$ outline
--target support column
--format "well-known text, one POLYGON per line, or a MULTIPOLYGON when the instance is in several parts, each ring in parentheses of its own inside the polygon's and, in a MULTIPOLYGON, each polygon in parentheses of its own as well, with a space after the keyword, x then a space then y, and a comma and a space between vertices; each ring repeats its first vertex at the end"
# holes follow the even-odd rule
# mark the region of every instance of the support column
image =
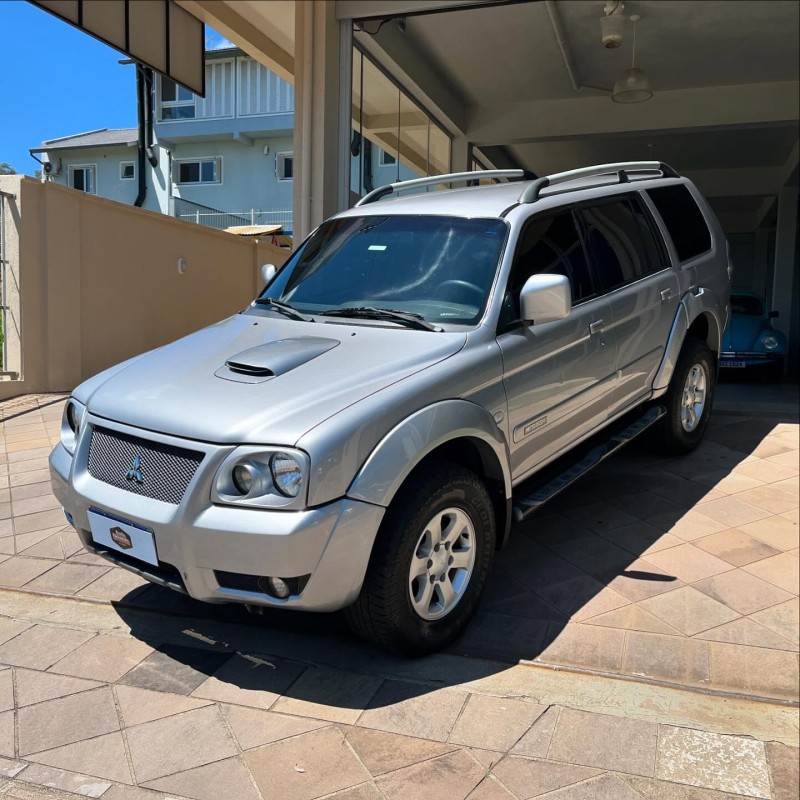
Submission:
POLYGON ((798 269, 795 250, 797 231, 798 191, 797 187, 785 187, 779 192, 774 261, 774 271, 771 309, 779 311, 779 316, 772 325, 785 334, 790 340, 791 305, 796 285, 798 269))
POLYGON ((451 152, 451 169, 453 173, 470 171, 472 158, 472 147, 465 136, 456 136, 452 139, 451 152))
POLYGON ((348 190, 346 152, 349 139, 349 110, 351 91, 351 27, 349 22, 337 22, 335 15, 335 4, 319 0, 308 0, 295 4, 295 102, 293 216, 294 241, 299 242, 325 218, 347 206, 348 190), (342 108, 348 110, 346 130, 342 122, 342 108))

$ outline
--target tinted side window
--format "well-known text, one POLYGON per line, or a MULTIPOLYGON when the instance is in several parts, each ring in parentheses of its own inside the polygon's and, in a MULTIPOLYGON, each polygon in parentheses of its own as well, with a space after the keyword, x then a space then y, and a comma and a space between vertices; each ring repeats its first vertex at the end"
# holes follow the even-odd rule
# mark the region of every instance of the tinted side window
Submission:
POLYGON ((641 221, 636 218, 631 202, 626 199, 581 208, 581 213, 585 223, 588 243, 592 260, 602 291, 610 291, 617 287, 638 279, 650 271, 650 260, 641 236, 641 221))
POLYGON ((675 247, 679 260, 682 262, 709 250, 711 246, 711 236, 706 222, 695 200, 686 186, 682 184, 649 189, 648 193, 662 218, 675 247))
POLYGON ((595 293, 583 246, 571 211, 565 211, 556 215, 532 220, 522 232, 518 244, 514 263, 508 284, 501 323, 520 319, 519 294, 527 279, 535 274, 563 274, 570 280, 573 304, 585 299, 595 293))

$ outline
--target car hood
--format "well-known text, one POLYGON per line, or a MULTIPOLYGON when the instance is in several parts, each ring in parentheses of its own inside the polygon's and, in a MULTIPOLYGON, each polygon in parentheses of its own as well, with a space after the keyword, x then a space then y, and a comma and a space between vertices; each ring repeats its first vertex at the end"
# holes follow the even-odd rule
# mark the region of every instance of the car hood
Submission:
POLYGON ((736 352, 752 350, 755 340, 766 324, 761 317, 733 314, 723 337, 723 350, 727 352, 736 352))
POLYGON ((332 415, 363 398, 457 353, 467 341, 464 333, 439 333, 392 327, 330 323, 314 323, 240 314, 144 355, 113 373, 93 391, 87 401, 91 414, 141 428, 209 442, 236 444, 294 444, 301 436, 332 415))

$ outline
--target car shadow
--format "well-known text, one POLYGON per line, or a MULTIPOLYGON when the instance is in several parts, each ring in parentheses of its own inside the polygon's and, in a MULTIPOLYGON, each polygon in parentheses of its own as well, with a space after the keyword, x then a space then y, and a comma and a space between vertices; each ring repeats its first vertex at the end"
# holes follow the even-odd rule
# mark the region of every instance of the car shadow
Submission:
POLYGON ((796 417, 775 415, 752 418, 716 413, 702 444, 689 456, 665 458, 653 455, 640 446, 630 445, 514 529, 508 546, 497 555, 480 607, 464 635, 444 652, 417 659, 396 658, 352 637, 340 614, 316 614, 268 609, 254 617, 239 606, 210 606, 153 585, 137 589, 115 604, 117 612, 135 636, 155 648, 155 652, 120 681, 131 685, 201 695, 211 675, 218 698, 235 702, 240 693, 270 692, 305 702, 345 708, 381 707, 443 687, 459 685, 496 674, 521 661, 596 670, 602 667, 595 659, 598 643, 585 641, 591 625, 600 632, 625 626, 613 616, 627 605, 685 585, 654 553, 689 542, 703 504, 716 497, 713 487, 752 453, 780 452, 780 445, 763 443, 779 422, 797 422, 796 417), (378 678, 398 681, 392 690, 376 690, 378 678), (365 677, 356 682, 325 670, 342 670, 365 677))

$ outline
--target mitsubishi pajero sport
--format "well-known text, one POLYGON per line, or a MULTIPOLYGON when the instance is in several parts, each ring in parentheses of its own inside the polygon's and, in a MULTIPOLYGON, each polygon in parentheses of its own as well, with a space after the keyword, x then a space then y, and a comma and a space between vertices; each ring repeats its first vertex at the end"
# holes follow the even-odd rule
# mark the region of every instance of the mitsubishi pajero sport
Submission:
POLYGON ((643 430, 655 446, 668 453, 689 452, 702 440, 711 410, 722 334, 729 316, 730 262, 721 226, 694 186, 662 162, 609 164, 533 179, 521 171, 480 172, 480 178, 511 179, 506 182, 393 197, 403 191, 477 179, 475 173, 438 176, 382 187, 319 226, 278 270, 266 269, 267 287, 247 309, 217 324, 107 370, 76 388, 65 408, 61 441, 49 459, 54 490, 87 549, 151 580, 204 601, 324 611, 343 609, 357 633, 391 650, 417 654, 444 646, 461 632, 476 609, 496 549, 505 543, 512 525, 643 430))

